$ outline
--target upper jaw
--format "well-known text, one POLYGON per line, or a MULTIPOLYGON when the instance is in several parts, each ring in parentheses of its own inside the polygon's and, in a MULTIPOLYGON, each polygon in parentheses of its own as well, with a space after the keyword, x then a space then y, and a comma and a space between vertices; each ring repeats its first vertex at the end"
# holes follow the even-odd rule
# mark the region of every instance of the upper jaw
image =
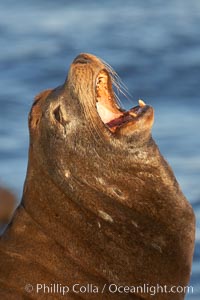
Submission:
POLYGON ((95 94, 96 92, 96 108, 99 116, 101 120, 105 126, 111 133, 115 134, 120 133, 124 135, 131 134, 137 129, 143 130, 150 129, 153 123, 153 109, 142 100, 138 100, 138 106, 136 106, 127 111, 123 110, 116 102, 115 96, 112 87, 112 80, 107 70, 101 70, 96 79, 95 94))

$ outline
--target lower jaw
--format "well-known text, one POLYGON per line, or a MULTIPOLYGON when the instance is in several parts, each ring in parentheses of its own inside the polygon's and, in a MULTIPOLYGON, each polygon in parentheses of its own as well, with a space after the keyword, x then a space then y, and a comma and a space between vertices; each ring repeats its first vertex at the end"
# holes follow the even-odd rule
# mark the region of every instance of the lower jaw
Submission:
POLYGON ((132 123, 136 122, 139 118, 141 118, 144 113, 148 108, 148 104, 147 106, 144 102, 145 101, 139 100, 139 105, 127 111, 122 111, 118 110, 115 112, 110 112, 106 107, 104 110, 102 105, 101 111, 99 110, 100 104, 98 107, 98 101, 97 104, 97 110, 102 121, 107 128, 112 132, 114 132, 119 128, 131 122, 132 123))

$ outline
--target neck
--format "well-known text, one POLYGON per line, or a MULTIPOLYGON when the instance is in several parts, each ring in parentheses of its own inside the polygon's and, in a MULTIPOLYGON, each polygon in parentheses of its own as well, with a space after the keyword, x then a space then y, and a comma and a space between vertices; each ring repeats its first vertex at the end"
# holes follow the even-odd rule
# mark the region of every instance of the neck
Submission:
MULTIPOLYGON (((76 192, 73 188, 73 202, 70 195, 65 193, 37 163, 30 159, 31 166, 35 168, 28 169, 23 198, 23 206, 28 214, 40 227, 42 231, 64 249, 64 256, 68 256, 80 264, 92 274, 98 272, 99 276, 106 277, 112 282, 120 273, 120 282, 139 282, 136 274, 141 273, 141 267, 144 261, 148 261, 151 256, 151 265, 156 266, 156 272, 160 277, 160 282, 166 284, 166 278, 162 268, 167 265, 166 274, 174 274, 174 282, 184 284, 188 281, 188 276, 182 278, 180 273, 185 267, 188 275, 190 270, 192 248, 191 237, 186 232, 192 232, 193 225, 192 220, 193 216, 191 210, 180 194, 170 196, 171 190, 171 180, 168 184, 167 192, 159 193, 160 186, 155 191, 151 192, 154 181, 150 176, 144 184, 139 178, 129 181, 127 176, 127 181, 123 180, 117 189, 107 189, 108 195, 99 193, 87 185, 87 189, 82 184, 80 197, 75 197, 76 192), (134 242, 139 241, 142 246, 142 253, 136 255, 132 248, 139 249, 139 245, 134 242), (131 190, 133 183, 139 189, 136 196, 131 190), (172 253, 171 249, 177 240, 184 241, 184 244, 178 243, 172 253), (167 253, 162 259, 160 253, 167 253), (143 235, 139 234, 143 229, 143 235), (187 231, 182 230, 187 227, 187 231), (109 253, 113 253, 112 258, 109 253), (137 261, 141 262, 137 266, 137 261)), ((154 272, 148 272, 143 274, 140 280, 155 283, 154 272)), ((76 179, 77 185, 81 182, 76 179)), ((51 248, 52 253, 55 248, 51 248)))
POLYGON ((49 176, 36 167, 31 173, 28 172, 25 184, 23 197, 22 204, 24 208, 29 215, 42 229, 45 233, 58 241, 63 246, 67 246, 63 244, 69 239, 72 232, 69 230, 76 221, 72 212, 76 210, 76 214, 81 214, 80 213, 73 203, 59 188, 52 180, 49 176))

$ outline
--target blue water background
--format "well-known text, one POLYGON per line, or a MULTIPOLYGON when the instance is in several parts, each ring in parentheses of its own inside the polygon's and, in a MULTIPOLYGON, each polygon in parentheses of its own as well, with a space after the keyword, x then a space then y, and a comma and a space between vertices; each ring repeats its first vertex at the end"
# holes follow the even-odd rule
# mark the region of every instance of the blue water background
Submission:
POLYGON ((183 191, 193 206, 197 217, 197 226, 196 245, 191 283, 194 287, 194 294, 188 295, 187 299, 195 300, 200 299, 200 116, 200 0, 170 0, 166 1, 152 0, 128 0, 124 1, 114 0, 89 1, 39 0, 32 1, 28 0, 1 0, 0 5, 0 183, 12 189, 20 199, 26 171, 28 144, 27 116, 34 96, 42 90, 60 85, 65 79, 70 62, 79 52, 88 52, 96 54, 111 64, 119 74, 127 86, 132 97, 129 101, 122 99, 125 107, 135 106, 137 99, 142 98, 155 108, 155 122, 153 130, 153 135, 162 152, 172 167, 183 191))

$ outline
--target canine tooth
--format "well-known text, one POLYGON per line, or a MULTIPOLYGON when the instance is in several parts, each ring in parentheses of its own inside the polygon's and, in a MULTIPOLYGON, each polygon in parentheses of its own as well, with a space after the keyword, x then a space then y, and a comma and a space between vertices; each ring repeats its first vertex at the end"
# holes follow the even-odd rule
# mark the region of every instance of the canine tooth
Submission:
POLYGON ((146 104, 143 100, 139 99, 138 102, 140 107, 144 107, 146 104))

